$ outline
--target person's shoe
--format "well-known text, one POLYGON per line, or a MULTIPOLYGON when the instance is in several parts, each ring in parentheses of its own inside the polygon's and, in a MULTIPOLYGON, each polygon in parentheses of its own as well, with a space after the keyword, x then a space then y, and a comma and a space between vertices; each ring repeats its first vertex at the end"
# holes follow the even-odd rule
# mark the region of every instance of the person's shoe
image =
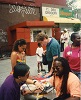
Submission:
POLYGON ((41 71, 47 71, 45 69, 41 69, 41 71))
POLYGON ((36 70, 38 71, 39 74, 40 72, 40 70, 36 70))

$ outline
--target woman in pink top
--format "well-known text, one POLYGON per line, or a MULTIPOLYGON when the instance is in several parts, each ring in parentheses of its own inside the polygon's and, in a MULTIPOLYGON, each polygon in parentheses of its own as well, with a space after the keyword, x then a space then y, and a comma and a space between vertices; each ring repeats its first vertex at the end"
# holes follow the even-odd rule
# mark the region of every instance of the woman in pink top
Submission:
POLYGON ((54 75, 47 80, 55 87, 56 93, 56 97, 58 97, 53 100, 80 100, 81 94, 80 89, 81 91, 80 86, 81 84, 79 78, 74 74, 70 71, 69 63, 68 62, 65 58, 62 57, 56 58, 53 63, 53 69, 54 75))
POLYGON ((79 33, 73 33, 71 36, 71 40, 73 43, 65 48, 64 52, 63 53, 63 57, 67 59, 69 63, 71 71, 76 74, 79 78, 80 79, 81 75, 80 77, 81 73, 80 63, 81 61, 80 62, 81 58, 80 60, 81 56, 81 54, 80 56, 81 52, 80 42, 80 38, 81 38, 79 33))

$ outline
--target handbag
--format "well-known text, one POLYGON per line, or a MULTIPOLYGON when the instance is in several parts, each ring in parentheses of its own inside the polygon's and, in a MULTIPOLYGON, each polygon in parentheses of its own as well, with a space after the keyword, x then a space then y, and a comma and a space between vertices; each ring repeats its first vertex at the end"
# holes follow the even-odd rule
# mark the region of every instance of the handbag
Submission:
POLYGON ((42 61, 43 65, 47 65, 48 63, 46 56, 46 54, 44 55, 42 55, 42 61))

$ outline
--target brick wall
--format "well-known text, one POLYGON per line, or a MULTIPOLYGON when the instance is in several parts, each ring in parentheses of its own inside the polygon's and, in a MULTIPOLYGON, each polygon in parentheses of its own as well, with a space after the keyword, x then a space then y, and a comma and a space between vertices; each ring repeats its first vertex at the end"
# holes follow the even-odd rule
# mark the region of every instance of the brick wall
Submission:
POLYGON ((30 5, 31 4, 36 6, 40 6, 39 7, 43 4, 42 3, 52 4, 57 5, 66 6, 66 0, 31 0, 36 2, 29 2, 26 0, 0 0, 0 2, 6 3, 10 3, 15 4, 17 2, 19 4, 23 4, 24 3, 26 5, 30 5))

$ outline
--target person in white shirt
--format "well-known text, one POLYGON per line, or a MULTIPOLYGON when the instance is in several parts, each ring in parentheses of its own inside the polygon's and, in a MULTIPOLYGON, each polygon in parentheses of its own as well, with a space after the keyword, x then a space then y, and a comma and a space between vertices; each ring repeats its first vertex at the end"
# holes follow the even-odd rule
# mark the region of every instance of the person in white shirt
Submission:
POLYGON ((65 51, 64 50, 64 42, 65 44, 64 38, 65 34, 64 36, 64 31, 61 31, 60 44, 61 42, 61 52, 65 51))
POLYGON ((39 74, 40 70, 40 65, 41 67, 41 72, 43 70, 42 59, 43 49, 40 43, 38 43, 38 46, 36 50, 37 60, 38 72, 39 74))
POLYGON ((65 37, 64 42, 65 40, 64 46, 64 50, 69 44, 69 34, 67 29, 66 28, 64 29, 65 37))
POLYGON ((63 31, 60 39, 61 43, 61 51, 64 51, 64 47, 65 48, 68 46, 69 42, 69 35, 67 30, 66 27, 63 31))

